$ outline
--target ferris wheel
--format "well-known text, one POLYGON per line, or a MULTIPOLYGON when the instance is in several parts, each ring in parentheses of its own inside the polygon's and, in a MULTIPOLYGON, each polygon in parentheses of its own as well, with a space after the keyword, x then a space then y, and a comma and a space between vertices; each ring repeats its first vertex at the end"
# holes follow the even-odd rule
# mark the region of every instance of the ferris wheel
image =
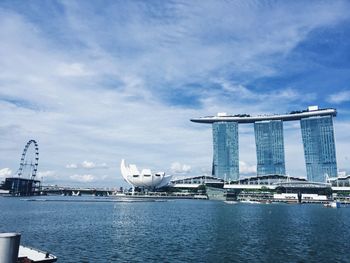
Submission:
POLYGON ((21 159, 20 166, 17 173, 18 177, 25 176, 31 178, 29 179, 34 179, 36 175, 37 171, 39 156, 39 148, 37 142, 34 140, 29 140, 25 146, 22 154, 21 159))

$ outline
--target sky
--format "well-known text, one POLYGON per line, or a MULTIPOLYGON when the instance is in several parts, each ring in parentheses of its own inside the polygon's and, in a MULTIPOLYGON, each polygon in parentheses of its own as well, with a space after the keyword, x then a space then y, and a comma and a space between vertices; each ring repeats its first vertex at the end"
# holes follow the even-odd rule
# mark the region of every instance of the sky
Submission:
MULTIPOLYGON (((282 113, 305 109, 310 105, 337 108, 338 114, 334 122, 338 170, 350 173, 349 153, 350 145, 350 1, 216 1, 170 1, 103 0, 35 1, 0 0, 0 179, 16 174, 24 146, 31 139, 38 141, 40 157, 37 176, 47 184, 99 187, 117 187, 126 185, 120 174, 121 158, 142 168, 148 168, 177 176, 211 174, 212 152, 212 126, 190 122, 190 118, 214 115, 219 112, 234 114, 246 113, 251 115, 282 113)), ((288 175, 306 177, 303 149, 299 122, 284 123, 286 168, 288 175)), ((240 168, 242 176, 252 175, 256 170, 256 160, 254 130, 251 123, 239 126, 240 168)))

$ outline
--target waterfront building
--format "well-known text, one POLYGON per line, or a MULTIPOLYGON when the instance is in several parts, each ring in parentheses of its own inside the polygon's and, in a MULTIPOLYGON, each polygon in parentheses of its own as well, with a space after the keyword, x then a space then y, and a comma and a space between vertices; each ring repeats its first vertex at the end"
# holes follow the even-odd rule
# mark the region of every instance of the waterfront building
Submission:
POLYGON ((152 173, 150 169, 143 169, 140 173, 136 165, 133 164, 127 165, 124 159, 122 159, 120 167, 122 176, 123 176, 124 180, 130 184, 134 187, 136 187, 146 189, 151 189, 160 188, 167 185, 170 181, 172 177, 171 175, 167 175, 163 172, 152 173))
POLYGON ((223 179, 227 181, 236 180, 239 178, 239 159, 238 136, 238 126, 237 122, 216 122, 212 124, 213 138, 213 160, 212 175, 223 179))
POLYGON ((262 121, 254 123, 255 137, 256 144, 257 166, 257 176, 272 174, 284 175, 285 173, 284 141, 283 136, 283 122, 280 120, 276 120, 272 121, 262 121))
POLYGON ((19 196, 28 196, 39 195, 40 193, 41 185, 41 181, 32 179, 22 178, 18 176, 14 177, 11 177, 5 178, 4 184, 0 185, 0 189, 7 190, 8 190, 10 195, 19 196))
POLYGON ((213 175, 226 181, 230 181, 239 179, 239 156, 238 133, 238 125, 243 124, 254 124, 256 144, 257 168, 257 175, 260 176, 271 174, 280 175, 286 175, 284 149, 283 122, 288 121, 300 121, 303 141, 307 174, 308 180, 316 182, 326 182, 326 177, 332 177, 337 175, 337 171, 334 136, 333 125, 333 118, 337 114, 336 110, 331 108, 325 109, 320 109, 316 106, 310 106, 307 110, 297 111, 293 111, 289 113, 282 114, 251 116, 248 114, 229 115, 225 113, 220 113, 216 116, 211 116, 191 119, 192 122, 210 124, 212 124, 213 138, 213 175))
POLYGON ((171 180, 168 186, 175 188, 182 189, 186 189, 186 190, 199 188, 200 186, 204 185, 212 187, 223 188, 224 184, 224 180, 223 179, 212 176, 206 175, 203 175, 199 176, 174 176, 171 180))
POLYGON ((334 136, 332 116, 318 116, 314 117, 304 118, 300 120, 304 149, 307 177, 308 181, 321 182, 325 182, 328 177, 337 177, 337 171, 336 154, 334 136))

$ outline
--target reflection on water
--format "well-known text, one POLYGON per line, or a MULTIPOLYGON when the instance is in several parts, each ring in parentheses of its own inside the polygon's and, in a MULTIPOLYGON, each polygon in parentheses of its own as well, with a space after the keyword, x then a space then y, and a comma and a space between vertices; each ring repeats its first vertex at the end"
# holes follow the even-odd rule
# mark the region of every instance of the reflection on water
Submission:
POLYGON ((162 202, 113 202, 109 199, 95 199, 87 197, 48 197, 46 202, 30 202, 14 198, 0 198, 0 232, 18 231, 22 233, 22 243, 50 251, 59 257, 59 262, 207 262, 347 262, 349 254, 347 245, 350 234, 350 209, 327 209, 320 205, 296 205, 274 204, 265 205, 253 204, 242 204, 230 205, 220 202, 197 200, 181 200, 162 202))

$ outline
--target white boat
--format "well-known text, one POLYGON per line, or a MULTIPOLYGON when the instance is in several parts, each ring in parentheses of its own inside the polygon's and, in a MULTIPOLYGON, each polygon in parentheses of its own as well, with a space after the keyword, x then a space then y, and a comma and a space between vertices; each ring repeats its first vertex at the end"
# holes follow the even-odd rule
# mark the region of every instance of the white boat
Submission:
POLYGON ((257 201, 247 200, 242 200, 239 202, 244 203, 255 204, 259 204, 261 203, 257 201))
POLYGON ((194 195, 193 198, 196 199, 201 199, 206 200, 209 198, 205 195, 194 195))
POLYGON ((18 261, 17 262, 21 263, 30 262, 34 263, 38 262, 47 263, 55 262, 57 261, 57 257, 52 254, 48 252, 46 252, 36 249, 29 247, 19 245, 18 261))
POLYGON ((224 203, 229 204, 236 204, 239 202, 235 201, 224 201, 224 203))
POLYGON ((119 193, 117 192, 113 194, 113 196, 122 197, 128 196, 124 193, 119 193))
POLYGON ((273 203, 269 200, 264 200, 260 201, 260 204, 269 204, 273 203))
POLYGON ((340 202, 335 201, 328 203, 324 204, 325 207, 338 208, 340 208, 340 202))

